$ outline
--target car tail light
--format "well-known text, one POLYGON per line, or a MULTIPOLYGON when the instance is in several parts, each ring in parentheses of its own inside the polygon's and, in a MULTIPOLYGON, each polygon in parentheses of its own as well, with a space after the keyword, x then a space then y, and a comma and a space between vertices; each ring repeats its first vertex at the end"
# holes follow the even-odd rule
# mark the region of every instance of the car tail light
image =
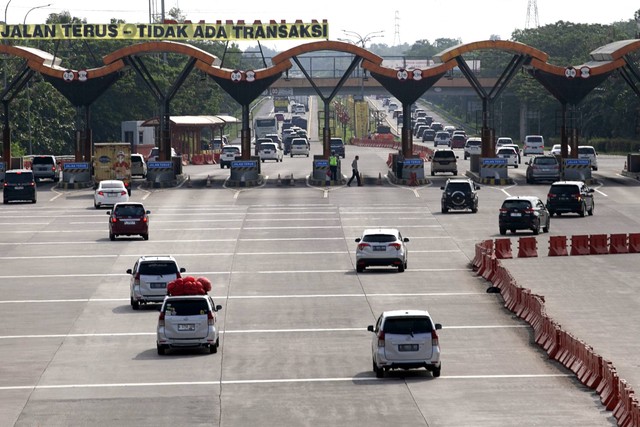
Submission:
POLYGON ((165 313, 164 311, 160 313, 159 318, 159 326, 165 327, 165 313))
POLYGON ((213 324, 214 326, 214 317, 212 312, 210 311, 208 311, 207 314, 208 321, 208 325, 212 326, 213 324))
POLYGON ((139 286, 140 284, 140 273, 136 273, 135 277, 134 278, 134 286, 139 286))
POLYGON ((56 170, 56 166, 54 166, 56 165, 52 166, 52 171, 55 172, 56 170))
POLYGON ((435 329, 431 331, 432 342, 432 346, 438 346, 439 344, 439 338, 435 329))
POLYGON ((378 347, 384 347, 385 345, 385 334, 382 330, 378 332, 378 347))
POLYGON ((123 196, 127 194, 127 191, 121 191, 120 195, 123 196))
POLYGON ((581 194, 579 193, 575 193, 577 194, 573 194, 572 197, 576 199, 577 201, 581 201, 581 194))
POLYGON ((99 191, 98 194, 98 195, 103 196, 104 196, 104 192, 103 191, 99 191))
POLYGON ((534 213, 534 209, 532 208, 527 208, 522 211, 526 214, 532 214, 534 213))
POLYGON ((396 250, 400 250, 401 248, 401 244, 399 243, 392 243, 388 246, 390 246, 396 249, 396 250))
POLYGON ((500 208, 499 211, 501 214, 505 214, 508 213, 508 209, 504 208, 500 208))
POLYGON ((552 199, 557 197, 557 195, 555 194, 549 193, 547 196, 548 199, 552 199))
POLYGON ((368 243, 359 243, 357 249, 359 250, 363 250, 367 247, 371 247, 370 246, 368 243))
POLYGON ((9 187, 8 186, 7 182, 4 182, 3 186, 5 187, 9 187))
POLYGON ((117 217, 113 216, 111 219, 112 224, 113 223, 116 223, 117 221, 117 217))
POLYGON ((145 216, 142 218, 142 222, 144 223, 148 222, 148 218, 149 217, 145 216))

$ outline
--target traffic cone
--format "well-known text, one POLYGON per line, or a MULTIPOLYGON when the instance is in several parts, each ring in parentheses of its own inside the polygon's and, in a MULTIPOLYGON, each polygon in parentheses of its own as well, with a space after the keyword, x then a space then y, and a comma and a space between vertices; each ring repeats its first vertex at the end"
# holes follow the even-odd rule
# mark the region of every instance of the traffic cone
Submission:
POLYGON ((278 174, 277 181, 277 185, 280 186, 281 186, 281 178, 280 174, 278 174))
POLYGON ((206 187, 208 188, 211 187, 211 178, 209 174, 207 177, 206 183, 206 187))
POLYGON ((187 186, 188 188, 192 188, 192 184, 191 180, 190 175, 188 175, 187 180, 187 186))
POLYGON ((293 187, 295 184, 293 173, 291 173, 290 182, 293 187))
POLYGON ((382 185, 382 179, 381 174, 379 171, 379 176, 377 181, 377 185, 382 185))

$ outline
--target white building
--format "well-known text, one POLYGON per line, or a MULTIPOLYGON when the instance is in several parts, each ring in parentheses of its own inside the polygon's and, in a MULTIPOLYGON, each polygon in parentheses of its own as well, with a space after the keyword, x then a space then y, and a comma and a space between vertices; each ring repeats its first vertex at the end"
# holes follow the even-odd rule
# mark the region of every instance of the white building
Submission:
POLYGON ((148 145, 155 146, 155 129, 151 126, 141 126, 144 121, 123 121, 121 124, 121 141, 131 143, 135 146, 140 145, 148 145))

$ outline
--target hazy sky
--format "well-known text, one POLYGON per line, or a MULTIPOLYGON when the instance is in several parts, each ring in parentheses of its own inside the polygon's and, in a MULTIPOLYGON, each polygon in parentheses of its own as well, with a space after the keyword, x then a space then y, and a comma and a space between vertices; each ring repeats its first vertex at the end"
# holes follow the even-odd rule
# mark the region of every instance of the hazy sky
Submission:
MULTIPOLYGON (((575 23, 593 23, 610 24, 614 22, 632 19, 636 10, 640 9, 640 3, 635 0, 582 1, 562 0, 440 0, 389 2, 374 0, 368 2, 338 0, 304 1, 247 1, 165 0, 164 7, 167 12, 174 7, 180 8, 185 16, 193 21, 244 20, 248 23, 258 20, 265 22, 271 20, 293 22, 297 19, 307 22, 326 19, 329 24, 330 40, 350 38, 356 42, 373 32, 384 31, 382 37, 374 37, 366 44, 377 43, 395 45, 399 43, 411 43, 424 38, 432 42, 439 38, 460 39, 464 43, 489 39, 494 34, 507 41, 514 29, 525 29, 527 21, 527 10, 531 10, 530 26, 534 26, 534 10, 529 8, 529 3, 537 3, 538 21, 541 26, 562 20, 575 23), (348 37, 342 30, 347 30, 359 34, 348 37)), ((149 0, 109 0, 105 1, 87 0, 10 0, 4 3, 8 24, 22 23, 26 19, 27 23, 44 23, 49 14, 69 11, 72 15, 96 24, 107 23, 113 18, 119 18, 131 23, 149 23, 149 0)), ((301 42, 267 41, 264 45, 277 50, 283 50, 301 42)), ((161 10, 161 0, 151 0, 157 11, 161 10)))

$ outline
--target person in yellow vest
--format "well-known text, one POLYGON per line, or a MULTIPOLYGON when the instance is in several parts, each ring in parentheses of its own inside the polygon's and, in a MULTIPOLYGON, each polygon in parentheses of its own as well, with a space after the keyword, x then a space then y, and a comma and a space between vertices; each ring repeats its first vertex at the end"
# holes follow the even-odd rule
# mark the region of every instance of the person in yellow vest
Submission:
POLYGON ((329 158, 329 163, 331 174, 331 180, 336 181, 338 180, 337 171, 338 162, 338 158, 336 155, 335 151, 331 151, 331 155, 329 158))

